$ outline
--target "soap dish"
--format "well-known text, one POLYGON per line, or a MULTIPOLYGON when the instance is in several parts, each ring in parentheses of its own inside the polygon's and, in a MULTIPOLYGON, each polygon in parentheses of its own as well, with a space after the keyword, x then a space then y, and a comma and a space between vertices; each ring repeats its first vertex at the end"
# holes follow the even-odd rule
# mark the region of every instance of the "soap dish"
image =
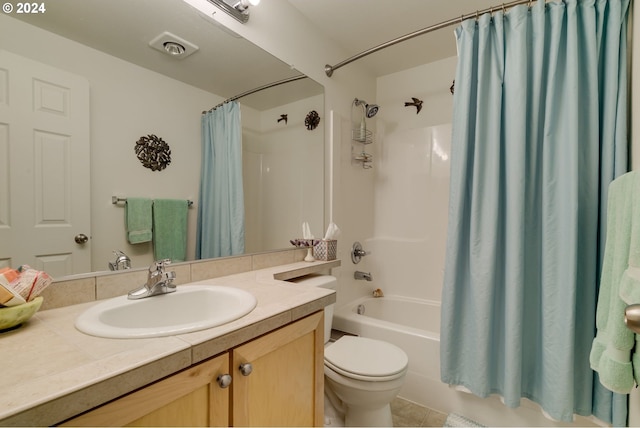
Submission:
POLYGON ((23 323, 30 319, 39 309, 43 302, 43 296, 38 296, 31 301, 20 305, 0 308, 0 333, 18 327, 23 323))

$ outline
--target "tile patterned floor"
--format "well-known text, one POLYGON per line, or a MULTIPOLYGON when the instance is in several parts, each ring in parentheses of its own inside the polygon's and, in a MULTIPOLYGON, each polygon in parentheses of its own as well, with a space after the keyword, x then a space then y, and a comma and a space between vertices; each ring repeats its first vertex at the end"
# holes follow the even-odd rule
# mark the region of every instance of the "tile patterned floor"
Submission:
POLYGON ((395 427, 442 427, 447 417, 446 414, 416 404, 401 398, 396 398, 391 404, 393 422, 395 427))

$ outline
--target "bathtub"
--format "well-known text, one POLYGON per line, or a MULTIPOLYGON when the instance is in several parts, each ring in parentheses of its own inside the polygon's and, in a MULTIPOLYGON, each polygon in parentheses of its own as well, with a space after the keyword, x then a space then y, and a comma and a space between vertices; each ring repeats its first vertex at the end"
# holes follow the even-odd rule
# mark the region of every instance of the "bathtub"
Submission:
MULTIPOLYGON (((409 366, 404 385, 398 396, 413 402, 444 413, 457 413, 487 426, 569 426, 573 424, 557 423, 545 417, 536 403, 523 399, 520 407, 514 409, 504 406, 497 395, 484 399, 452 388, 440 381, 440 302, 390 295, 379 298, 365 297, 349 303, 334 310, 333 328, 348 333, 389 342, 403 349, 409 357, 409 366), (364 310, 364 314, 358 314, 359 305, 364 310)), ((575 426, 597 426, 591 419, 577 416, 575 426)))

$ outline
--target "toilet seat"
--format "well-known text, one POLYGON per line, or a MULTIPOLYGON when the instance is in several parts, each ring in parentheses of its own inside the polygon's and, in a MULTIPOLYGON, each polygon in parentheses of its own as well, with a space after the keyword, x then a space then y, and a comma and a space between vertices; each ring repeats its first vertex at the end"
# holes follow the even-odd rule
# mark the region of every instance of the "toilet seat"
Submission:
POLYGON ((353 379, 378 382, 392 380, 402 377, 406 371, 408 364, 408 358, 405 352, 397 346, 378 340, 352 336, 343 336, 325 349, 325 365, 329 368, 342 375, 353 379))

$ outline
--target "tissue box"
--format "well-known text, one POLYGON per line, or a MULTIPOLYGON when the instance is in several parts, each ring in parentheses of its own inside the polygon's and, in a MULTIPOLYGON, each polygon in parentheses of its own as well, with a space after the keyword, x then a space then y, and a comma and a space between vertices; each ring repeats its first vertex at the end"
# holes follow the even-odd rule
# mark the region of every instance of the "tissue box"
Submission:
POLYGON ((313 250, 314 258, 318 260, 326 261, 335 260, 337 256, 337 240, 320 240, 317 245, 314 246, 313 250))

